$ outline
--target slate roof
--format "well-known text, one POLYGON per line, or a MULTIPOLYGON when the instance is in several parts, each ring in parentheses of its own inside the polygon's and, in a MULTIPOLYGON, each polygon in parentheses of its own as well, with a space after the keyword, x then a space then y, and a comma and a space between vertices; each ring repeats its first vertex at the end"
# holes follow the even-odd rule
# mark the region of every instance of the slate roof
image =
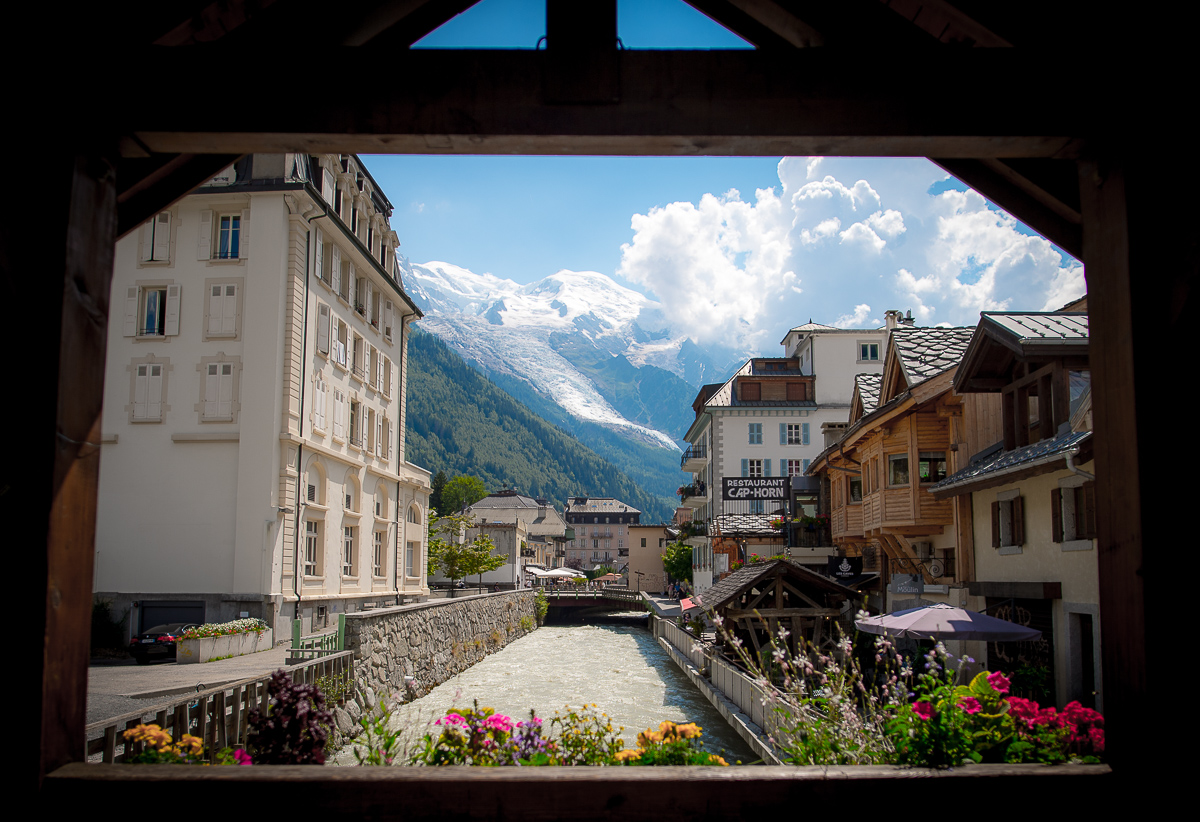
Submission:
POLYGON ((882 374, 857 374, 855 378, 856 387, 863 404, 863 415, 870 414, 878 407, 882 381, 882 374))
POLYGON ((1007 474, 1033 467, 1042 462, 1054 462, 1068 452, 1087 443, 1093 433, 1089 431, 1072 432, 1010 451, 1002 451, 969 466, 928 487, 931 493, 944 492, 988 478, 994 477, 1000 480, 1007 474))
POLYGON ((1085 314, 1026 313, 986 312, 982 315, 1018 339, 1023 346, 1045 343, 1060 344, 1071 341, 1086 343, 1089 337, 1089 317, 1085 314))
POLYGON ((974 327, 966 328, 914 328, 898 327, 892 331, 892 341, 908 386, 910 388, 958 364, 965 353, 975 331, 974 327))
MULTIPOLYGON (((762 579, 770 575, 781 565, 786 565, 791 576, 800 578, 805 584, 822 590, 828 593, 836 593, 848 598, 856 599, 860 597, 859 593, 842 585, 834 580, 812 571, 794 560, 784 559, 771 561, 749 564, 731 574, 692 599, 706 609, 718 609, 762 579)), ((803 604, 796 604, 795 607, 809 607, 803 604)))
POLYGON ((706 400, 705 407, 784 407, 791 408, 816 407, 816 400, 797 401, 793 400, 741 400, 736 397, 733 388, 737 376, 759 375, 764 376, 804 376, 799 370, 777 371, 766 370, 756 371, 753 367, 754 360, 750 360, 740 368, 706 400))
POLYGON ((577 502, 577 497, 572 497, 567 512, 573 514, 577 513, 598 514, 641 514, 640 510, 612 497, 586 497, 582 503, 577 502))
POLYGON ((722 536, 737 535, 768 535, 782 536, 782 532, 770 526, 770 520, 779 518, 781 513, 772 514, 721 514, 714 518, 714 533, 722 536))

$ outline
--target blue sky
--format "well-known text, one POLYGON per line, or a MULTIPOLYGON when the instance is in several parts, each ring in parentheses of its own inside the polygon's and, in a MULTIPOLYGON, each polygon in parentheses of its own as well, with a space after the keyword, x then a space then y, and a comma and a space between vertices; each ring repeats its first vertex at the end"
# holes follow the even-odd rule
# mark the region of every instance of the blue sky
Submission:
MULTIPOLYGON (((786 328, 809 319, 844 326, 881 323, 885 309, 911 310, 922 323, 974 324, 981 310, 1043 310, 1056 308, 1085 291, 1081 265, 924 159, 842 158, 373 156, 364 159, 395 207, 393 226, 400 235, 402 253, 415 263, 442 261, 527 284, 564 269, 600 272, 659 300, 670 323, 705 342, 771 351, 786 328)), ((745 48, 745 43, 679 0, 621 0, 618 5, 618 34, 626 48, 745 48)), ((533 0, 486 0, 422 40, 418 47, 533 48, 545 30, 544 3, 533 0)))

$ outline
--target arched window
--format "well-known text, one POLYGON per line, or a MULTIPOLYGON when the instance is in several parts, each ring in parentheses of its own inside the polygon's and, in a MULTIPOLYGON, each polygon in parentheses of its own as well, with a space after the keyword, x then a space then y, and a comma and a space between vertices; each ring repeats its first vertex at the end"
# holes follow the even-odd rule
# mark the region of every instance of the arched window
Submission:
POLYGON ((420 524, 421 520, 421 514, 419 506, 415 503, 409 507, 406 516, 407 523, 420 524))

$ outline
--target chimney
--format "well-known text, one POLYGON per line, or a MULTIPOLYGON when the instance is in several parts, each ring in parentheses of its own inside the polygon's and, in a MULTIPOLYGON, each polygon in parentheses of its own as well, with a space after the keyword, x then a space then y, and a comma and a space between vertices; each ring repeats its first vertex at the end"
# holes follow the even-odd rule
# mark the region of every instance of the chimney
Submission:
POLYGON ((905 317, 899 321, 903 324, 910 327, 914 326, 915 322, 914 318, 912 316, 911 310, 908 310, 905 317))
POLYGON ((902 313, 898 310, 887 310, 885 313, 885 328, 889 331, 900 325, 902 313))

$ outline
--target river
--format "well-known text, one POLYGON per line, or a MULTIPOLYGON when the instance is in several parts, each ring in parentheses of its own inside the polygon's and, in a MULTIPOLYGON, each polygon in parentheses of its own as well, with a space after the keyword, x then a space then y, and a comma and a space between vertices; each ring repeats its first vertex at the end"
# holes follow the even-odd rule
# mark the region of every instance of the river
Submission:
MULTIPOLYGON (((393 711, 392 727, 403 729, 410 743, 424 733, 432 721, 454 705, 469 707, 473 701, 515 718, 526 718, 532 707, 544 719, 567 706, 577 707, 592 703, 611 717, 614 726, 625 726, 622 735, 627 747, 636 747, 636 734, 665 720, 698 723, 703 730, 703 748, 726 758, 732 764, 757 762, 757 757, 671 660, 644 625, 645 613, 631 614, 609 618, 605 624, 545 626, 517 640, 438 687, 425 696, 393 711)), ((344 749, 333 758, 336 765, 355 764, 352 749, 344 749)))

